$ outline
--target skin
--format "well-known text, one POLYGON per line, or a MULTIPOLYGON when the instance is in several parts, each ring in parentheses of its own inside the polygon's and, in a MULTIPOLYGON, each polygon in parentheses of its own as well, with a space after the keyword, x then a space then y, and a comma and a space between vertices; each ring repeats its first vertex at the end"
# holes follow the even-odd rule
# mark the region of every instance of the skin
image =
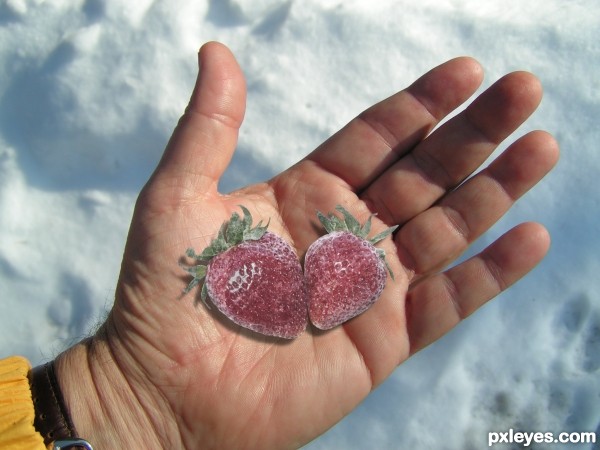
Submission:
POLYGON ((71 348, 57 358, 58 377, 78 433, 99 448, 249 448, 276 449, 295 448, 314 439, 347 415, 404 360, 440 337, 490 299, 525 275, 545 256, 550 236, 541 225, 527 222, 509 231, 483 252, 457 266, 441 272, 552 168, 558 157, 558 145, 546 132, 534 131, 514 142, 488 167, 454 190, 483 163, 490 153, 537 108, 543 92, 535 76, 521 71, 504 76, 473 101, 468 108, 429 135, 435 125, 474 93, 482 81, 482 67, 471 58, 457 58, 430 71, 405 90, 366 110, 302 161, 271 180, 225 195, 217 192, 217 183, 232 157, 245 109, 244 76, 230 51, 219 43, 208 43, 198 53, 202 68, 189 104, 168 145, 159 166, 139 196, 124 255, 114 306, 104 326, 91 338, 71 348), (187 282, 177 263, 187 247, 204 248, 240 203, 248 207, 257 221, 271 219, 270 229, 292 243, 301 257, 318 236, 313 215, 341 203, 362 222, 375 212, 372 234, 399 223, 397 233, 380 244, 397 279, 388 283, 378 302, 364 314, 326 333, 309 330, 291 342, 261 336, 231 325, 216 312, 180 295, 187 282))

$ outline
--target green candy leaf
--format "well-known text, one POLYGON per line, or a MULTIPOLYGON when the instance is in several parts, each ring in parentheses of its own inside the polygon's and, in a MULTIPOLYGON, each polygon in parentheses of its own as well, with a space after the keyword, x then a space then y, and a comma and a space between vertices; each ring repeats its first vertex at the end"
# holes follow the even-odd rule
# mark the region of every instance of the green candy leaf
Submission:
POLYGON ((372 218, 375 215, 370 215, 366 222, 365 223, 362 228, 360 228, 358 234, 357 232, 357 236, 362 237, 360 238, 366 239, 371 230, 372 218))
MULTIPOLYGON (((370 239, 366 239, 371 230, 373 214, 369 216, 365 223, 361 226, 360 222, 347 210, 342 205, 338 205, 334 208, 344 217, 341 218, 332 213, 326 216, 317 210, 317 217, 328 233, 339 231, 345 231, 350 232, 359 237, 366 240, 374 245, 391 235, 399 226, 394 226, 387 229, 370 239)), ((377 249, 377 254, 383 261, 392 279, 394 279, 393 273, 385 258, 385 251, 382 249, 377 249)))
POLYGON ((250 211, 245 207, 243 205, 239 205, 239 206, 242 210, 244 215, 243 223, 244 227, 244 231, 249 230, 251 229, 253 221, 250 211))
POLYGON ((245 224, 244 222, 237 213, 233 213, 231 218, 227 225, 226 234, 226 242, 231 246, 237 245, 243 241, 244 234, 245 230, 245 224))
POLYGON ((332 226, 330 219, 319 211, 316 212, 317 217, 327 232, 330 233, 333 231, 332 226))
POLYGON ((202 281, 206 277, 207 268, 205 265, 201 265, 186 267, 180 264, 184 270, 193 276, 192 280, 184 290, 184 294, 186 294, 190 291, 202 281))
MULTIPOLYGON (((187 257, 193 258, 204 263, 197 266, 185 267, 182 268, 194 277, 184 291, 184 294, 188 292, 200 283, 206 275, 207 265, 212 258, 241 243, 248 240, 258 240, 264 236, 267 231, 270 221, 270 219, 265 226, 261 221, 256 227, 252 228, 253 219, 250 212, 246 207, 239 205, 243 213, 243 218, 236 212, 232 213, 230 219, 222 224, 218 232, 217 237, 213 239, 208 247, 206 247, 199 255, 192 248, 188 248, 185 253, 187 257)), ((207 298, 207 294, 205 284, 202 289, 201 296, 204 302, 207 298)))
POLYGON ((184 289, 183 294, 187 294, 188 293, 200 283, 200 280, 199 280, 195 278, 188 284, 188 286, 184 289))
POLYGON ((215 256, 223 252, 229 248, 224 240, 213 240, 210 246, 205 249, 200 255, 200 259, 205 261, 209 261, 215 256))
POLYGON ((258 240, 263 237, 267 230, 270 221, 264 226, 262 226, 262 220, 255 228, 245 231, 243 235, 243 241, 252 240, 258 240))
POLYGON ((333 231, 349 231, 345 221, 341 219, 333 214, 329 214, 330 224, 331 222, 333 231))
POLYGON ((186 256, 199 260, 201 259, 201 256, 197 254, 196 253, 192 248, 188 248, 186 251, 186 256))
POLYGON ((369 240, 373 245, 381 241, 393 233, 398 227, 399 226, 394 226, 389 228, 378 234, 369 240))
POLYGON ((357 219, 348 211, 343 207, 341 205, 337 205, 335 209, 343 215, 344 219, 344 224, 347 230, 353 234, 358 236, 361 230, 361 226, 357 219))
POLYGON ((211 309, 207 301, 208 299, 209 298, 207 289, 206 284, 203 284, 201 291, 201 299, 202 301, 208 309, 211 309))

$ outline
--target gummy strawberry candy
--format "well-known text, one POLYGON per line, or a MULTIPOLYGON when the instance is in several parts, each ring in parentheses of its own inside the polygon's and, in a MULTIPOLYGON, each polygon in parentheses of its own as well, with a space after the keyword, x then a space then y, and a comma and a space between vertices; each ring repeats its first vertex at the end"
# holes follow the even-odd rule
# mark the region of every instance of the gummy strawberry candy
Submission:
POLYGON ((371 215, 363 227, 343 206, 337 206, 336 210, 342 214, 343 218, 330 213, 327 217, 317 211, 317 215, 320 221, 329 234, 322 236, 309 247, 305 256, 304 269, 309 295, 309 319, 318 329, 327 330, 333 328, 364 312, 378 299, 386 284, 388 271, 393 279, 393 274, 385 259, 385 253, 382 249, 376 248, 375 244, 389 236, 397 227, 391 227, 371 239, 367 239, 371 226, 371 215))
POLYGON ((208 299, 226 316, 236 324, 262 334, 290 339, 295 338, 305 330, 308 321, 307 314, 307 293, 301 265, 295 252, 282 238, 273 233, 267 231, 268 224, 262 227, 262 222, 252 229, 252 216, 245 207, 240 206, 244 215, 243 219, 235 212, 229 220, 222 225, 217 237, 203 252, 197 255, 193 249, 187 249, 187 256, 196 259, 200 264, 185 269, 194 277, 184 292, 188 292, 202 281, 201 297, 204 302, 208 299))

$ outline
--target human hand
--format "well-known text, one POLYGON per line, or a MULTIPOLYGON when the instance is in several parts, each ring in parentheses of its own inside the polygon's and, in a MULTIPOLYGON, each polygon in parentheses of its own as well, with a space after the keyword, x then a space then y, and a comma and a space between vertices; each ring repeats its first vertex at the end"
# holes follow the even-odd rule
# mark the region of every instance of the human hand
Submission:
POLYGON ((512 144, 491 165, 463 183, 485 161, 492 151, 534 111, 541 99, 541 86, 533 76, 524 72, 507 75, 478 97, 469 107, 432 133, 434 126, 473 94, 482 81, 482 70, 474 60, 460 57, 434 69, 408 88, 365 111, 298 164, 270 180, 226 195, 217 192, 218 183, 232 156, 245 109, 245 87, 242 72, 227 48, 212 42, 200 50, 201 71, 189 105, 175 131, 159 165, 138 199, 127 243, 113 310, 98 334, 63 354, 57 361, 58 376, 78 432, 100 449, 113 445, 118 448, 296 448, 317 437, 351 411, 404 360, 448 332, 457 323, 527 273, 543 258, 550 242, 543 226, 527 222, 508 232, 479 255, 440 273, 553 167, 558 157, 557 143, 545 132, 532 132, 512 144), (269 229, 289 241, 301 257, 317 236, 315 210, 329 211, 340 203, 362 221, 375 212, 373 234, 399 223, 397 234, 381 243, 394 274, 379 300, 367 312, 326 333, 310 329, 292 342, 266 337, 235 326, 216 311, 180 294, 189 281, 177 263, 189 246, 202 250, 240 204, 250 209, 256 221, 270 219, 269 229))

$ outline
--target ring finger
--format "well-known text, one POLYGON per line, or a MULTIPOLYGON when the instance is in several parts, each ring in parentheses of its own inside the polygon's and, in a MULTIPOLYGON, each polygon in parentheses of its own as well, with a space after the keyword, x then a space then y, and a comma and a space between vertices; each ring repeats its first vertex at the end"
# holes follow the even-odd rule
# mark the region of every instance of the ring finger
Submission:
POLYGON ((547 133, 539 131, 530 133, 514 143, 488 167, 443 198, 438 204, 428 209, 405 224, 399 231, 395 239, 399 257, 412 279, 439 270, 455 259, 478 237, 489 228, 512 206, 514 202, 539 181, 554 165, 558 158, 558 147, 556 141, 547 133))
POLYGON ((500 143, 528 118, 540 103, 542 92, 539 81, 531 74, 524 72, 515 72, 502 78, 476 99, 469 107, 435 131, 410 153, 400 160, 378 178, 360 196, 370 207, 372 211, 378 211, 378 218, 389 224, 402 224, 428 208, 448 191, 458 185, 482 164, 500 143))

